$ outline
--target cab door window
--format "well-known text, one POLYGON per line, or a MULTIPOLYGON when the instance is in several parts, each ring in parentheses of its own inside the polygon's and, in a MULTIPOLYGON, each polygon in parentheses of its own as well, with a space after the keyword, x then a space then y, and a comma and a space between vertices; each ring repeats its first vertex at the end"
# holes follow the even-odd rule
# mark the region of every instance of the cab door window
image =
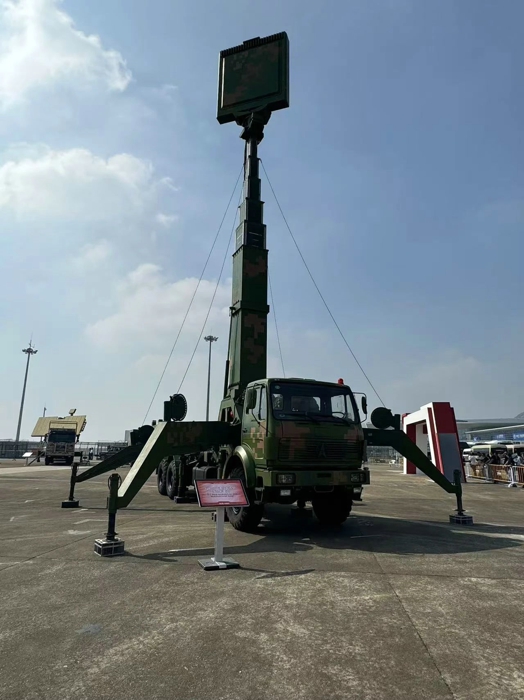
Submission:
POLYGON ((257 423, 257 420, 260 420, 259 416, 260 410, 261 390, 261 386, 256 386, 255 388, 256 398, 256 402, 254 408, 250 409, 246 409, 245 414, 245 419, 250 422, 257 423))
POLYGON ((245 414, 245 418, 249 423, 258 424, 259 422, 267 420, 267 394, 266 387, 262 385, 255 386, 256 398, 256 403, 253 409, 246 410, 245 414))
POLYGON ((257 401, 258 411, 258 417, 260 421, 267 421, 267 394, 265 385, 257 388, 257 395, 260 399, 257 401))

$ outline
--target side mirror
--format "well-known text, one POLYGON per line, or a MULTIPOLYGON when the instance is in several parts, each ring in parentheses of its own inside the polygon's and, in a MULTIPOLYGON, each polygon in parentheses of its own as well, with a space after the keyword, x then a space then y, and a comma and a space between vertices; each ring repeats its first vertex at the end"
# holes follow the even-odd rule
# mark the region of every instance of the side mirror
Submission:
POLYGON ((367 402, 367 398, 364 394, 364 396, 362 396, 361 403, 363 413, 367 416, 368 410, 367 402))
POLYGON ((246 391, 244 405, 245 412, 246 412, 256 407, 256 391, 254 387, 249 387, 246 391))

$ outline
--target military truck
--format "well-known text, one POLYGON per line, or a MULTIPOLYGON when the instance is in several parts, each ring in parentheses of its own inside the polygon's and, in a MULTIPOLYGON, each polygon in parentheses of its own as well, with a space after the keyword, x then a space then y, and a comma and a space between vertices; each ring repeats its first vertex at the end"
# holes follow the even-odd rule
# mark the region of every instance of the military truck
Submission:
POLYGON ((68 418, 62 417, 43 417, 39 418, 32 433, 32 437, 39 437, 43 438, 45 445, 45 465, 59 464, 72 465, 74 460, 76 443, 78 442, 81 433, 84 429, 86 425, 86 416, 75 416, 71 414, 68 418))
MULTIPOLYGON (((164 420, 131 432, 131 445, 76 477, 78 483, 135 460, 118 491, 117 508, 126 507, 155 471, 159 490, 179 504, 196 500, 193 486, 197 479, 239 479, 244 482, 250 506, 226 509, 229 521, 238 530, 251 530, 260 523, 265 503, 297 504, 302 509, 309 500, 320 523, 339 525, 349 517, 355 492, 370 482, 368 470, 362 466, 366 459, 366 445, 394 447, 448 492, 455 493, 457 487, 446 479, 400 428, 400 416, 380 406, 370 417, 375 428, 364 428, 355 395, 345 383, 298 378, 267 378, 268 257, 259 172, 258 148, 272 112, 288 106, 288 39, 285 33, 254 39, 220 53, 218 119, 221 124, 234 121, 243 128, 241 138, 245 141, 243 198, 233 257, 232 293, 228 350, 223 395, 216 421, 184 422, 188 406, 185 397, 177 393, 164 402, 164 420)), ((359 403, 363 414, 368 413, 365 394, 359 403)))
POLYGON ((229 522, 238 529, 250 529, 259 524, 265 503, 298 504, 302 509, 309 500, 317 517, 324 524, 340 524, 348 518, 356 490, 359 498, 362 485, 369 483, 369 470, 361 468, 365 452, 364 436, 356 400, 349 386, 300 378, 263 378, 247 384, 243 401, 239 407, 240 417, 230 425, 238 427, 236 442, 224 447, 224 469, 220 470, 220 455, 212 450, 164 459, 157 469, 158 491, 179 503, 197 499, 192 487, 196 479, 213 479, 222 476, 242 479, 246 484, 252 505, 248 508, 228 509, 229 522))

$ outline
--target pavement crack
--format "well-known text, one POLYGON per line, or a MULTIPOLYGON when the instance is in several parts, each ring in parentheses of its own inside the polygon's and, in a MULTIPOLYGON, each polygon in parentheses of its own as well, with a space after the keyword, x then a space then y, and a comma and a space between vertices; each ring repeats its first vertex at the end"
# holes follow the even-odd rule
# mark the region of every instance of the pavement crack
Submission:
POLYGON ((424 648, 428 656, 435 668, 442 681, 446 687, 452 700, 457 700, 458 696, 453 691, 449 683, 444 676, 442 671, 413 619, 394 587, 389 574, 385 572, 375 551, 371 550, 375 560, 402 610, 409 621, 417 637, 424 648))

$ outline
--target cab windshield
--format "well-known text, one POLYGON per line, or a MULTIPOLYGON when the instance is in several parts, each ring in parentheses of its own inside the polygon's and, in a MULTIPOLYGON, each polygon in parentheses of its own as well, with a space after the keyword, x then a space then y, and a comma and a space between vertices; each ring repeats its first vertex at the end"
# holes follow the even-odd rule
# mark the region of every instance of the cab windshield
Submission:
POLYGON ((274 417, 278 420, 306 420, 314 422, 329 421, 334 422, 353 423, 358 420, 357 413, 351 392, 346 388, 335 386, 289 382, 274 382, 270 387, 271 404, 274 417))
POLYGON ((75 431, 53 431, 49 434, 48 441, 50 443, 74 443, 76 439, 75 431))

